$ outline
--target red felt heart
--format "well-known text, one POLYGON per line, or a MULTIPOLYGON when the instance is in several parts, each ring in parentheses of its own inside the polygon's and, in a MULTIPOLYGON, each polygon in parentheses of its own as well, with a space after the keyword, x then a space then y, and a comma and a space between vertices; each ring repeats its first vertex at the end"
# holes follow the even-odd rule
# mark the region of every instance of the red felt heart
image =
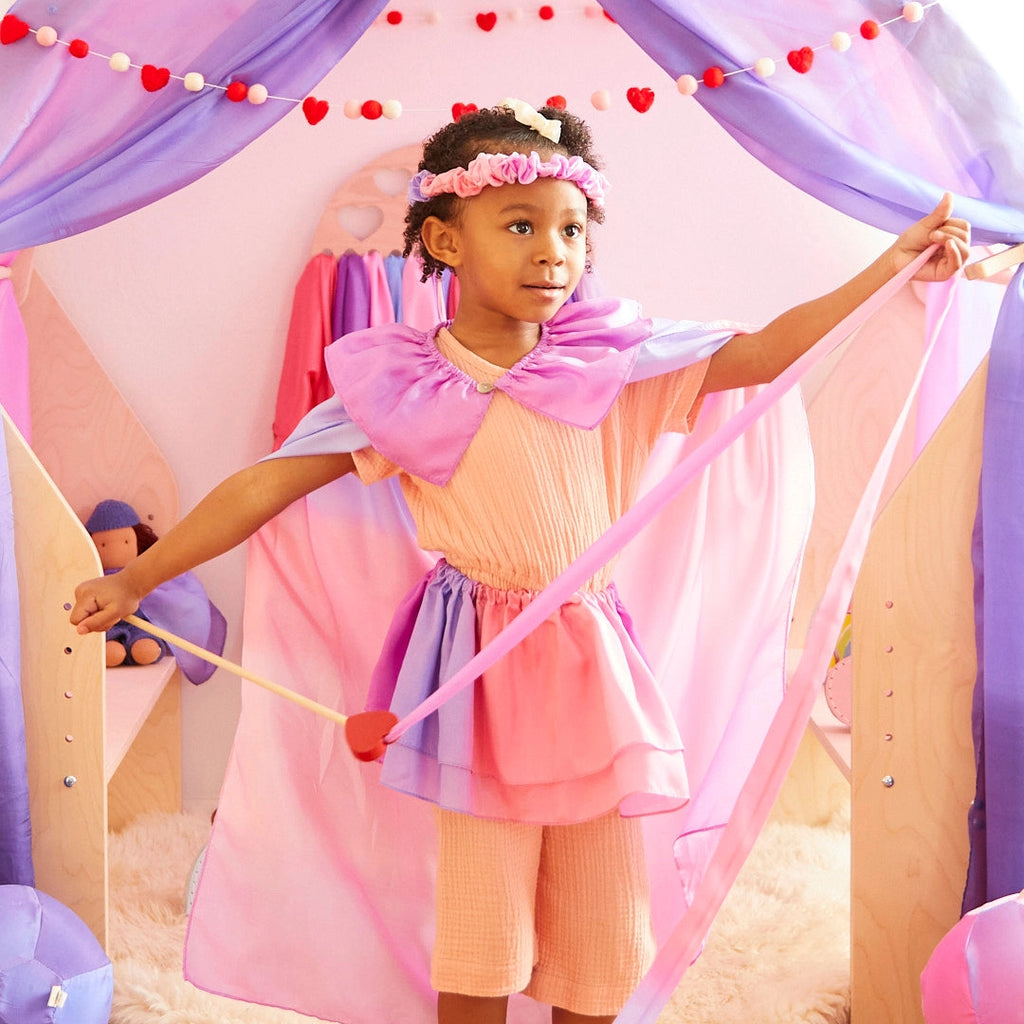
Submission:
POLYGON ((641 113, 648 111, 654 102, 654 93, 652 89, 646 88, 631 87, 627 91, 627 100, 635 110, 641 113))
POLYGON ((478 109, 477 105, 472 103, 464 104, 460 102, 456 102, 452 107, 451 113, 453 121, 457 122, 464 114, 469 113, 476 112, 478 109))
POLYGON ((169 69, 165 68, 159 68, 151 64, 145 64, 141 70, 141 81, 145 90, 151 92, 155 92, 165 87, 168 83, 170 75, 169 69))
POLYGON ((354 756, 361 761, 373 761, 384 755, 386 746, 385 738, 398 721, 397 717, 389 711, 368 711, 349 716, 345 724, 345 737, 354 756))
POLYGON ((7 13, 0 21, 0 44, 9 44, 24 38, 30 31, 29 25, 15 15, 7 13))
POLYGON ((478 13, 475 20, 478 26, 483 30, 488 32, 492 30, 496 24, 497 16, 494 11, 483 13, 478 13))
POLYGON ((315 125, 321 121, 326 115, 330 106, 326 100, 318 100, 312 95, 305 98, 302 105, 302 109, 305 117, 310 125, 315 125))
POLYGON ((814 58, 814 52, 811 47, 805 46, 798 50, 790 51, 787 55, 787 60, 790 66, 797 72, 802 74, 806 73, 811 69, 814 58))
POLYGON ((567 105, 566 98, 560 94, 556 94, 549 97, 546 101, 545 105, 554 109, 565 110, 567 105))

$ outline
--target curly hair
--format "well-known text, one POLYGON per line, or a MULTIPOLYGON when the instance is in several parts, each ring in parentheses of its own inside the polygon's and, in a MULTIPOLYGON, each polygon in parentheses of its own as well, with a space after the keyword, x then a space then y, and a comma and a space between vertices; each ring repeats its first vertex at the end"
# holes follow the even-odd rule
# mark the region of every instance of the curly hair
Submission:
MULTIPOLYGON (((602 164, 594 152, 591 130, 582 119, 560 108, 542 107, 539 112, 546 117, 558 119, 562 124, 560 140, 557 144, 548 141, 531 128, 518 122, 509 107, 497 106, 463 114, 459 119, 442 127, 425 142, 418 170, 439 174, 457 167, 464 167, 482 152, 528 152, 537 150, 579 157, 599 171, 602 164)), ((422 202, 411 203, 406 213, 403 255, 407 257, 414 252, 421 258, 423 265, 422 281, 441 274, 447 266, 432 256, 421 242, 421 228, 427 218, 433 216, 448 222, 457 215, 459 198, 451 194, 443 194, 422 202)), ((603 210, 594 206, 588 198, 587 203, 588 219, 600 223, 603 219, 603 210)))

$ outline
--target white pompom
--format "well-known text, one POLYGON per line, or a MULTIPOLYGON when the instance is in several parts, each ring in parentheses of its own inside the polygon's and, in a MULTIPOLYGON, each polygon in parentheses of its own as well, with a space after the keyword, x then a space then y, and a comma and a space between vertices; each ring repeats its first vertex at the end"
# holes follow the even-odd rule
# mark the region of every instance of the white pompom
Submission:
POLYGON ((678 91, 683 95, 687 96, 691 96, 695 94, 699 86, 698 80, 692 74, 682 74, 676 81, 678 91))

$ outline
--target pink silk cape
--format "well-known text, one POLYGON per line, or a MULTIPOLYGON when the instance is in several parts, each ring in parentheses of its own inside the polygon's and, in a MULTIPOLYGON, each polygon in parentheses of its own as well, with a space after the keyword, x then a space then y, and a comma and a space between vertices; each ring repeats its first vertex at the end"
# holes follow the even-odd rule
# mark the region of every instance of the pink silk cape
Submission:
MULTIPOLYGON (((615 577, 649 658, 678 716, 694 796, 687 808, 644 820, 660 961, 619 1019, 651 1021, 669 986, 698 952, 685 925, 692 900, 701 897, 702 935, 759 828, 724 847, 731 860, 722 868, 713 854, 738 803, 764 803, 752 781, 778 785, 795 748, 794 729, 764 745, 773 718, 786 704, 786 636, 813 504, 813 469, 805 415, 794 383, 802 368, 794 366, 781 396, 768 403, 760 388, 708 396, 693 435, 664 437, 647 470, 651 488, 702 451, 749 407, 759 413, 625 548, 615 577)), ((431 806, 378 785, 379 765, 356 762, 334 724, 253 687, 244 692, 242 714, 186 943, 185 977, 208 991, 355 1024, 390 1020, 426 1024, 435 1019, 435 997, 429 986, 435 841, 431 806)), ((349 477, 291 506, 251 541, 245 625, 246 662, 253 670, 349 714, 361 709, 372 669, 396 603, 434 560, 415 546, 409 514, 394 479, 368 489, 349 477)), ((509 1019, 520 1024, 546 1021, 546 1009, 514 995, 509 1019)), ((792 717, 801 733, 809 710, 804 693, 789 693, 792 717)), ((837 344, 856 325, 845 321, 820 346, 837 344)))

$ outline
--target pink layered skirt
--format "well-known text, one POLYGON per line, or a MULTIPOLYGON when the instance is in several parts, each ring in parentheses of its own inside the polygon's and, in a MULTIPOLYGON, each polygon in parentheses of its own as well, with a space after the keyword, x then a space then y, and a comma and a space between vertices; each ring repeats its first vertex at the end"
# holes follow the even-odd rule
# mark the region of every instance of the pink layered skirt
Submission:
MULTIPOLYGON (((400 736, 385 752, 381 781, 392 788, 479 817, 546 824, 569 823, 592 819, 615 809, 630 817, 679 809, 689 798, 682 743, 676 724, 635 637, 630 619, 613 585, 601 591, 581 591, 468 687, 400 736)), ((470 579, 442 559, 407 596, 396 613, 372 679, 367 705, 371 710, 389 708, 402 719, 498 634, 534 597, 534 591, 496 589, 470 579)))

